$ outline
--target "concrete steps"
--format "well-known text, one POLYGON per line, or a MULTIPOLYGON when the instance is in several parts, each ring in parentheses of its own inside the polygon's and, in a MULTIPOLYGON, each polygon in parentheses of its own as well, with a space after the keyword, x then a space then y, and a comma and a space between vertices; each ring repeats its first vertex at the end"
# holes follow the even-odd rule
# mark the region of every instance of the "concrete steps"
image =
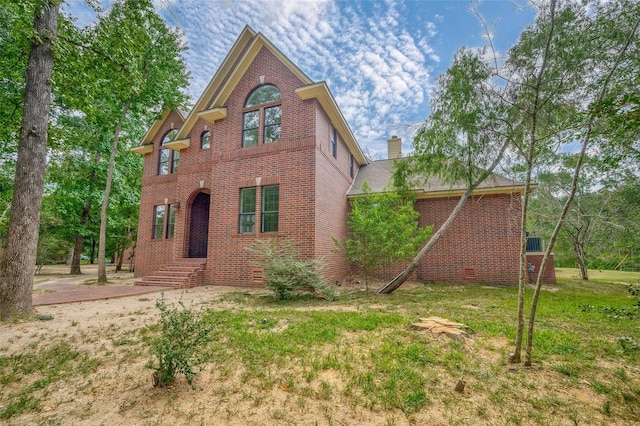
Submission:
POLYGON ((159 270, 155 271, 150 275, 148 275, 133 283, 137 286, 156 286, 178 288, 189 288, 203 285, 203 272, 206 265, 206 259, 202 258, 183 258, 175 260, 169 264, 161 266, 159 270))

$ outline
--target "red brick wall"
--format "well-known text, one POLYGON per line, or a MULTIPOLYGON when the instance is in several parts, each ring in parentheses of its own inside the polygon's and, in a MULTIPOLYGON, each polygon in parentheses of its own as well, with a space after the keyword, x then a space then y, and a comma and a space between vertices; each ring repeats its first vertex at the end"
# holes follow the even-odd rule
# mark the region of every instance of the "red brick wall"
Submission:
MULTIPOLYGON (((331 123, 328 117, 318 104, 316 119, 316 196, 315 201, 316 227, 315 248, 316 256, 324 260, 325 264, 324 275, 331 283, 344 278, 347 274, 347 262, 343 255, 335 252, 336 246, 333 237, 343 241, 348 230, 346 225, 348 208, 347 192, 353 181, 349 173, 349 162, 350 154, 342 136, 338 134, 336 158, 332 156, 330 143, 331 123)), ((357 167, 354 160, 354 176, 356 176, 357 167)))
MULTIPOLYGON (((543 283, 548 284, 555 284, 556 280, 553 253, 549 258, 546 264, 545 271, 543 275, 543 283)), ((531 281, 535 282, 536 279, 539 272, 542 260, 544 254, 536 252, 529 252, 526 256, 527 262, 532 264, 535 269, 534 275, 531 281)))
POLYGON ((190 133, 190 147, 182 150, 178 176, 156 176, 157 152, 147 155, 145 162, 145 184, 141 209, 140 229, 150 228, 148 232, 139 234, 139 243, 146 249, 157 247, 153 252, 139 256, 136 275, 148 274, 173 258, 186 256, 188 248, 189 208, 192 200, 201 190, 211 195, 208 260, 205 272, 205 283, 223 285, 249 285, 253 264, 246 247, 254 240, 261 238, 291 239, 303 254, 310 257, 315 256, 315 124, 316 104, 315 100, 301 101, 295 93, 295 89, 303 85, 278 59, 264 48, 257 56, 226 101, 227 117, 213 124, 201 119, 196 122, 190 133), (241 147, 244 103, 249 93, 260 84, 260 76, 264 76, 264 82, 276 85, 282 93, 282 141, 251 147, 241 147), (260 214, 256 216, 256 234, 238 234, 240 188, 258 187, 256 212, 261 210, 261 186, 278 184, 280 188, 279 232, 261 234, 259 224, 260 214), (180 203, 174 240, 150 241, 154 200, 165 197, 180 203), (200 135, 205 130, 211 131, 211 149, 200 149, 200 135))
MULTIPOLYGON (((181 128, 183 121, 176 112, 171 112, 166 118, 153 140, 154 149, 152 153, 145 155, 142 184, 141 201, 135 262, 135 277, 143 276, 155 270, 158 266, 169 262, 173 257, 173 240, 159 239, 152 239, 152 233, 154 206, 165 204, 165 197, 169 205, 178 200, 175 189, 178 178, 178 174, 171 174, 159 177, 157 173, 159 154, 159 146, 164 136, 171 128, 172 122, 174 128, 181 128)), ((168 214, 168 208, 164 215, 168 214)))
MULTIPOLYGON (((464 281, 513 284, 518 283, 520 198, 516 196, 504 195, 485 195, 470 198, 467 202, 449 230, 426 257, 417 270, 417 278, 429 281, 464 281), (473 274, 473 278, 465 279, 465 268, 468 277, 473 274)), ((421 225, 433 225, 435 232, 446 219, 460 198, 421 199, 417 201, 416 206, 421 215, 420 221, 421 225)))

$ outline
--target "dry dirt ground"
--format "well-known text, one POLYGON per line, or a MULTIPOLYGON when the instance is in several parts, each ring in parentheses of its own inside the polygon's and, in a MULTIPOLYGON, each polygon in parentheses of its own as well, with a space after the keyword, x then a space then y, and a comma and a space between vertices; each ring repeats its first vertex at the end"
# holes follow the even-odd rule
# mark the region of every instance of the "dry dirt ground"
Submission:
MULTIPOLYGON (((43 306, 37 307, 37 315, 51 320, 31 320, 13 324, 0 324, 0 356, 19 354, 34 347, 45 348, 53 342, 69 342, 77 350, 86 352, 101 360, 89 373, 69 375, 69 379, 55 382, 39 395, 41 409, 0 421, 18 425, 47 424, 74 425, 154 425, 180 424, 221 425, 413 425, 476 424, 465 421, 475 405, 474 396, 454 393, 452 383, 447 393, 425 409, 408 418, 400 411, 370 410, 360 406, 352 406, 336 394, 326 399, 308 398, 289 392, 280 385, 266 390, 242 381, 241 371, 222 371, 208 363, 197 378, 193 389, 182 380, 172 387, 161 389, 152 387, 152 371, 145 367, 149 357, 145 344, 130 345, 127 341, 140 339, 139 330, 158 322, 159 312, 154 303, 162 297, 170 304, 181 301, 188 306, 219 310, 241 310, 247 308, 234 302, 232 297, 221 298, 228 292, 266 292, 266 290, 249 290, 220 287, 206 287, 186 290, 176 290, 112 299, 43 306), (459 422, 451 423, 451 408, 445 405, 459 399, 463 400, 457 406, 459 422), (449 410, 448 418, 442 415, 449 410)), ((47 271, 36 278, 36 293, 39 285, 60 278, 68 278, 66 269, 47 271)), ((329 372, 321 372, 320 381, 341 386, 341 378, 329 372)), ((575 397, 577 403, 593 404, 591 391, 575 397)), ((118 284, 132 284, 132 274, 119 274, 118 284)), ((25 386, 18 383, 0 393, 6 396, 25 386)), ((499 421, 482 422, 486 424, 508 424, 504 417, 499 421)), ((491 342, 498 346, 508 345, 506 341, 491 342)), ((485 414, 487 419, 492 419, 490 406, 485 414)), ((92 276, 85 274, 79 280, 91 280, 92 276)), ((538 381, 547 380, 541 371, 538 381)), ((348 305, 336 309, 351 309, 348 305)), ((6 404, 0 400, 0 408, 6 404)), ((604 424, 600 418, 597 424, 604 424)))

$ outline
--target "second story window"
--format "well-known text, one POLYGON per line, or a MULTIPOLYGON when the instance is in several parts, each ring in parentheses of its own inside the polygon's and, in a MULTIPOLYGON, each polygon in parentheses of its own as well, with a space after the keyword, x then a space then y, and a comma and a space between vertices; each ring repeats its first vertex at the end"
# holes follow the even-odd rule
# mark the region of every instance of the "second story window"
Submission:
POLYGON ((331 155, 335 158, 337 158, 337 133, 336 129, 332 126, 331 127, 330 141, 330 145, 331 155))
POLYGON ((352 154, 350 154, 350 158, 349 169, 350 177, 353 178, 354 176, 354 158, 352 154))
POLYGON ((269 84, 261 85, 251 93, 245 103, 243 118, 243 131, 242 146, 245 147, 258 145, 260 143, 269 143, 281 140, 281 94, 279 90, 276 86, 269 84))
POLYGON ((208 131, 204 131, 201 135, 201 149, 209 149, 210 147, 211 137, 211 133, 208 131))
POLYGON ((173 151, 168 148, 162 148, 167 143, 173 141, 178 132, 178 129, 173 129, 166 133, 161 142, 160 146, 158 165, 158 175, 166 175, 170 173, 177 173, 179 162, 179 151, 173 151))

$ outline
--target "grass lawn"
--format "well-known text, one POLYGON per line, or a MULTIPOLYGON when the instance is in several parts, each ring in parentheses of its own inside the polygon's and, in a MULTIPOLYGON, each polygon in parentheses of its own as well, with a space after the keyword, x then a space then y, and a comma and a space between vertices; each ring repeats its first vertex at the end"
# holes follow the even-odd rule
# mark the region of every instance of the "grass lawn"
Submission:
POLYGON ((534 367, 528 368, 506 362, 513 345, 517 288, 488 285, 420 284, 404 287, 389 296, 377 296, 360 290, 331 302, 305 299, 277 302, 265 293, 237 292, 199 301, 192 309, 202 310, 203 318, 216 324, 216 340, 205 348, 203 370, 195 379, 195 390, 183 384, 162 391, 151 387, 147 338, 158 333, 157 324, 123 316, 122 325, 65 335, 23 347, 22 352, 0 356, 0 417, 11 424, 101 423, 126 421, 130 424, 257 424, 486 425, 529 424, 553 425, 602 424, 631 425, 640 423, 640 316, 632 307, 637 301, 621 282, 640 282, 640 274, 594 274, 594 283, 572 279, 571 270, 558 270, 559 284, 546 288, 540 298, 534 348, 534 367), (410 324, 428 316, 438 316, 466 324, 472 339, 454 340, 408 329, 410 324), (87 394, 95 397, 87 410, 74 401, 87 394), (463 393, 454 391, 455 383, 461 378, 467 383, 463 393))

